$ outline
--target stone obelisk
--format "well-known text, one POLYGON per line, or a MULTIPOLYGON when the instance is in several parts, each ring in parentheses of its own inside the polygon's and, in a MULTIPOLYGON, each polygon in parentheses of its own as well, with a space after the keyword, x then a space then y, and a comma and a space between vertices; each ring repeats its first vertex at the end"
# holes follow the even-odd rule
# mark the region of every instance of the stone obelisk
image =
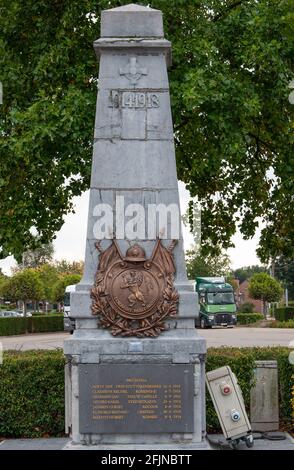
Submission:
POLYGON ((67 359, 66 372, 66 425, 72 439, 72 445, 114 448, 124 445, 128 448, 176 448, 184 445, 191 449, 205 446, 205 394, 204 365, 206 349, 205 341, 196 334, 195 319, 198 313, 197 296, 186 274, 180 222, 179 201, 167 68, 171 61, 171 43, 164 39, 162 16, 160 11, 137 5, 129 5, 101 12, 101 38, 94 42, 94 48, 100 64, 90 194, 84 276, 71 297, 71 317, 75 318, 76 328, 74 334, 65 342, 64 349, 67 359))

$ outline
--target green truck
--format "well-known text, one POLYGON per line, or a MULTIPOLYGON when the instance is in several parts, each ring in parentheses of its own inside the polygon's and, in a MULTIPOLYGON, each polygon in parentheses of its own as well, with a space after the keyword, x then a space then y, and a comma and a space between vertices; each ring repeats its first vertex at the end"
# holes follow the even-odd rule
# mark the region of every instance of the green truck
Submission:
POLYGON ((213 326, 221 326, 232 327, 237 324, 236 306, 233 288, 230 284, 226 283, 224 277, 196 277, 196 292, 198 293, 199 309, 199 316, 196 322, 196 327, 206 328, 210 328, 213 326))

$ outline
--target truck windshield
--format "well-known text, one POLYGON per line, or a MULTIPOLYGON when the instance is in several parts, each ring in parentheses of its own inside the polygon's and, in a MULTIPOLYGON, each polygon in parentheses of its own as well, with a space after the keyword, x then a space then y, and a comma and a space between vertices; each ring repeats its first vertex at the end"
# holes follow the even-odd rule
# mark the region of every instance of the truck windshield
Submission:
POLYGON ((207 293, 207 303, 210 304, 216 304, 220 305, 227 304, 234 304, 235 302, 233 293, 229 292, 217 292, 215 293, 207 293))

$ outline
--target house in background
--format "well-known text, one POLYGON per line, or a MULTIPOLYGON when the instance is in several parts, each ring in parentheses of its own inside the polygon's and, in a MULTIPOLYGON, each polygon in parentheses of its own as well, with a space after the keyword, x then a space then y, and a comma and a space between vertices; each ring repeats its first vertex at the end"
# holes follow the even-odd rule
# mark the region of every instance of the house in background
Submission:
POLYGON ((235 291, 236 298, 237 308, 240 309, 241 305, 245 303, 252 303, 254 306, 254 313, 263 313, 263 302, 260 300, 256 300, 251 298, 249 294, 249 280, 245 280, 241 284, 238 279, 233 280, 236 282, 238 287, 235 291))

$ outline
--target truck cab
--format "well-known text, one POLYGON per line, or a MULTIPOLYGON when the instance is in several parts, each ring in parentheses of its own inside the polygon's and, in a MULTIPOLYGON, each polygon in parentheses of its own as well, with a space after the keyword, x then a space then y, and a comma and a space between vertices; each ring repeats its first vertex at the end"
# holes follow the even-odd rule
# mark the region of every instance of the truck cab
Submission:
POLYGON ((198 294, 199 307, 199 316, 196 322, 196 326, 203 328, 212 328, 212 326, 221 326, 232 327, 237 324, 236 306, 233 288, 230 284, 226 283, 224 277, 206 278, 198 277, 196 280, 196 290, 198 294))

